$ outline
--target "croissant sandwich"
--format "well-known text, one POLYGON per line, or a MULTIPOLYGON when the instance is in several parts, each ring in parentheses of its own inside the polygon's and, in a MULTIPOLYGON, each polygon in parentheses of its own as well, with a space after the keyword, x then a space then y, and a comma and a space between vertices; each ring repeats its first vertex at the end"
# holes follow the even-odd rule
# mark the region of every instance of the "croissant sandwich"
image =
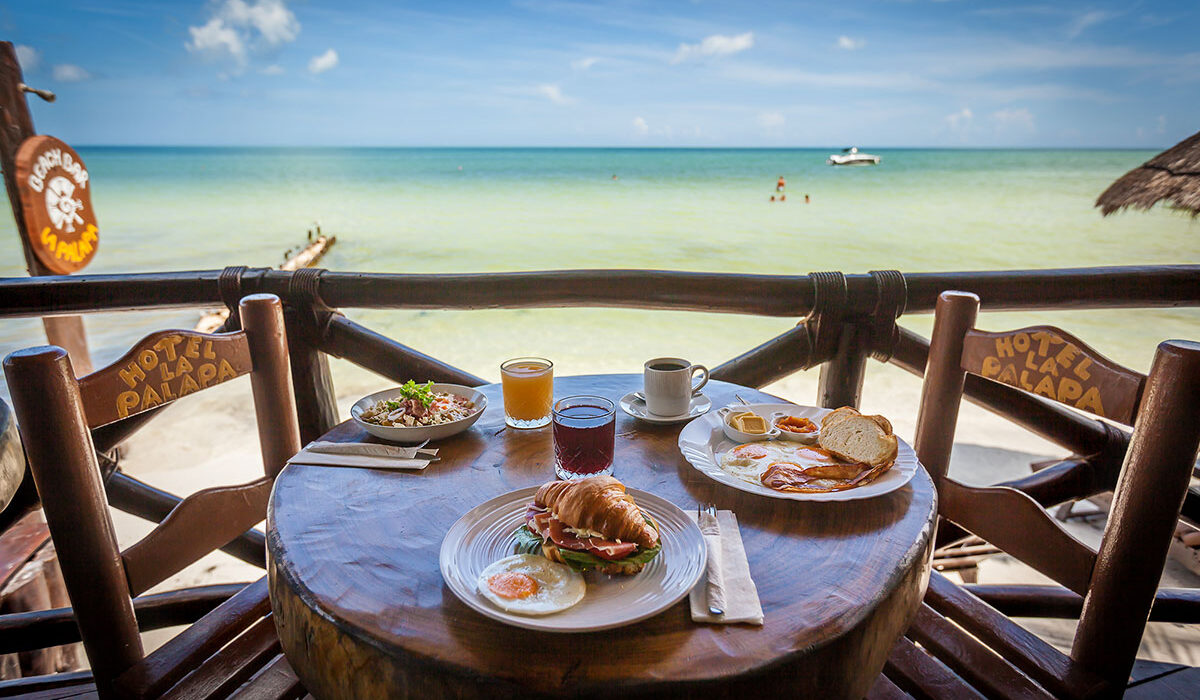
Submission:
POLYGON ((621 482, 611 476, 599 476, 575 481, 552 481, 540 487, 526 512, 526 523, 516 531, 516 553, 539 554, 580 571, 594 569, 607 574, 636 574, 660 552, 661 546, 657 525, 638 507, 621 482))

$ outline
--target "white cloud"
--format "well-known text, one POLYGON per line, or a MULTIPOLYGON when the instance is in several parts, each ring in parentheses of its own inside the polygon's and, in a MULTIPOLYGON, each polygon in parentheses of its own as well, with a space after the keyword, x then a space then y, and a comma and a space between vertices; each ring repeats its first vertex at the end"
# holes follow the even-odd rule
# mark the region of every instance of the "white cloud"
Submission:
POLYGON ((40 64, 41 59, 40 54, 36 49, 26 45, 16 45, 15 50, 16 56, 23 72, 31 72, 37 69, 40 64))
POLYGON ((576 70, 588 70, 597 63, 600 59, 596 57, 588 57, 571 61, 571 67, 576 70))
POLYGON ((1077 37, 1090 27, 1107 20, 1113 17, 1113 14, 1105 11, 1095 10, 1085 13, 1073 19, 1067 26, 1067 37, 1073 39, 1077 37))
POLYGON ((973 119, 973 113, 967 106, 957 112, 947 115, 944 119, 952 131, 966 131, 969 127, 973 119))
POLYGON ((1031 133, 1036 131, 1033 114, 1026 108, 1007 108, 995 112, 991 115, 998 132, 1008 132, 1017 131, 1031 133))
POLYGON ((53 67, 52 74, 54 80, 60 82, 68 83, 86 81, 93 77, 91 73, 82 67, 72 64, 58 64, 53 67))
POLYGON ((639 116, 634 119, 632 123, 636 133, 643 136, 648 135, 650 130, 648 124, 644 118, 639 116))
POLYGON ((233 60, 240 68, 246 66, 250 46, 257 45, 275 47, 294 40, 300 31, 300 23, 282 0, 225 0, 215 8, 213 16, 203 25, 187 27, 192 40, 184 44, 189 51, 233 60))
POLYGON ((339 62, 339 58, 337 52, 331 48, 325 52, 312 58, 308 64, 309 73, 318 74, 328 71, 337 66, 339 62))
POLYGON ((285 69, 281 66, 277 64, 273 64, 263 68, 260 72, 261 74, 270 76, 281 75, 285 73, 285 69))
POLYGON ((1166 119, 1165 115, 1159 115, 1156 120, 1156 130, 1159 135, 1165 133, 1166 123, 1166 119))
POLYGON ((240 64, 244 63, 246 59, 245 47, 240 34, 228 25, 219 17, 214 17, 202 26, 188 28, 192 40, 185 45, 189 51, 219 55, 226 54, 240 64))
POLYGON ((777 111, 765 112, 759 115, 758 122, 761 126, 768 129, 781 127, 786 123, 786 119, 782 113, 777 111))
POLYGON ((241 0, 227 0, 219 13, 231 26, 252 28, 258 31, 264 41, 269 45, 274 46, 294 40, 300 31, 300 25, 294 14, 288 9, 282 0, 259 0, 251 4, 241 0))
POLYGON ((676 64, 694 58, 732 55, 746 50, 754 46, 754 36, 753 31, 734 36, 730 36, 717 34, 706 37, 698 44, 681 43, 670 63, 676 64))
POLYGON ((864 39, 858 38, 853 38, 843 35, 838 37, 837 43, 837 47, 844 50, 856 50, 865 46, 866 42, 864 39))
POLYGON ((552 102, 559 105, 568 105, 572 104, 577 100, 564 95, 561 90, 560 86, 553 84, 542 84, 535 87, 536 94, 543 96, 552 102))

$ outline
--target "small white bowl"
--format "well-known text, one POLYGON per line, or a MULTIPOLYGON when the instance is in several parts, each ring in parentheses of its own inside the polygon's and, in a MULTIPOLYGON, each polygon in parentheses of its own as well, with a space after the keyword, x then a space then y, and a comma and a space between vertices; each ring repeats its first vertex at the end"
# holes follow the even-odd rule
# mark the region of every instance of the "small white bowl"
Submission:
POLYGON ((372 394, 361 399, 352 406, 350 412, 356 423, 370 434, 385 440, 401 443, 418 443, 427 440, 433 441, 449 437, 465 431, 479 419, 488 406, 485 394, 464 385, 435 383, 431 390, 461 396, 473 402, 476 408, 475 412, 465 418, 456 421, 430 426, 384 426, 371 423, 361 419, 362 412, 379 401, 400 398, 400 388, 397 387, 372 394))
POLYGON ((776 424, 780 419, 793 415, 785 412, 777 411, 771 414, 769 422, 772 428, 779 431, 779 438, 786 441, 792 441, 810 445, 818 443, 819 435, 819 423, 813 422, 818 426, 818 430, 807 433, 798 433, 778 428, 776 424))
POLYGON ((738 409, 735 407, 726 406, 718 410, 718 415, 721 419, 722 426, 725 434, 731 441, 743 443, 768 440, 778 438, 781 432, 778 428, 774 428, 772 423, 768 421, 769 428, 767 432, 761 434, 745 433, 730 425, 727 418, 738 409))

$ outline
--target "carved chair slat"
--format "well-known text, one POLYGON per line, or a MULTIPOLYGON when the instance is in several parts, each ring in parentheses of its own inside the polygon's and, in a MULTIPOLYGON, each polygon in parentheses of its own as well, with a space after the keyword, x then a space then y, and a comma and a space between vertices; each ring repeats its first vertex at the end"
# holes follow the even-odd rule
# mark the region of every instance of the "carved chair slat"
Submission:
POLYGON ((219 548, 263 520, 273 481, 269 476, 242 485, 215 487, 198 491, 183 499, 157 527, 121 554, 131 594, 139 595, 210 552, 219 548))
POLYGON ((1133 424, 1146 376, 1112 362, 1070 333, 1051 326, 1037 326, 1005 332, 988 332, 972 329, 965 334, 961 366, 966 371, 1126 425, 1133 424))
POLYGON ((206 334, 184 330, 168 330, 149 334, 114 363, 80 379, 79 384, 89 427, 95 428, 132 416, 251 372, 253 367, 246 333, 242 331, 226 334, 206 334))
POLYGON ((305 695, 305 691, 298 678, 285 656, 279 654, 267 666, 233 694, 230 700, 295 700, 305 695))
POLYGON ((964 485, 947 477, 938 484, 939 514, 1015 557, 1082 596, 1088 589, 1097 554, 1069 533, 1033 499, 1018 490, 1006 487, 977 487, 964 485))
POLYGON ((984 700, 984 696, 940 662, 923 651, 906 637, 901 637, 891 651, 884 667, 884 675, 890 679, 901 689, 915 697, 931 700, 968 700, 973 699, 984 700))
POLYGON ((193 668, 216 652, 250 625, 270 612, 267 581, 265 576, 246 587, 153 652, 142 663, 132 667, 117 679, 116 684, 125 694, 135 697, 151 697, 159 695, 178 681, 193 668))
POLYGON ((228 698, 235 689, 261 669, 280 652, 280 643, 273 618, 269 615, 255 623, 245 632, 204 662, 161 696, 163 700, 201 700, 211 698, 228 698))
POLYGON ((1034 634, 1014 623, 1001 613, 964 590, 937 572, 932 572, 925 601, 930 607, 967 631, 1054 694, 1065 697, 1085 695, 1091 690, 1100 687, 1100 680, 1073 667, 1067 656, 1034 634))
POLYGON ((988 648, 978 640, 941 616, 923 602, 915 619, 906 635, 948 666, 951 670, 990 697, 1013 697, 1053 699, 1053 695, 1037 684, 1017 668, 988 648))

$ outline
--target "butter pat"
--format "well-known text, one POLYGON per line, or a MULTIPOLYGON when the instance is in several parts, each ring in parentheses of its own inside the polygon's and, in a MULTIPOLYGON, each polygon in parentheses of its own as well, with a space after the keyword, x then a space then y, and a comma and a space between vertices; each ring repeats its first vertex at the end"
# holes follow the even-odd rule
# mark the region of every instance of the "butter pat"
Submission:
POLYGON ((763 434, 767 432, 767 424, 765 419, 756 415, 742 417, 740 424, 739 430, 744 433, 751 434, 763 434))

